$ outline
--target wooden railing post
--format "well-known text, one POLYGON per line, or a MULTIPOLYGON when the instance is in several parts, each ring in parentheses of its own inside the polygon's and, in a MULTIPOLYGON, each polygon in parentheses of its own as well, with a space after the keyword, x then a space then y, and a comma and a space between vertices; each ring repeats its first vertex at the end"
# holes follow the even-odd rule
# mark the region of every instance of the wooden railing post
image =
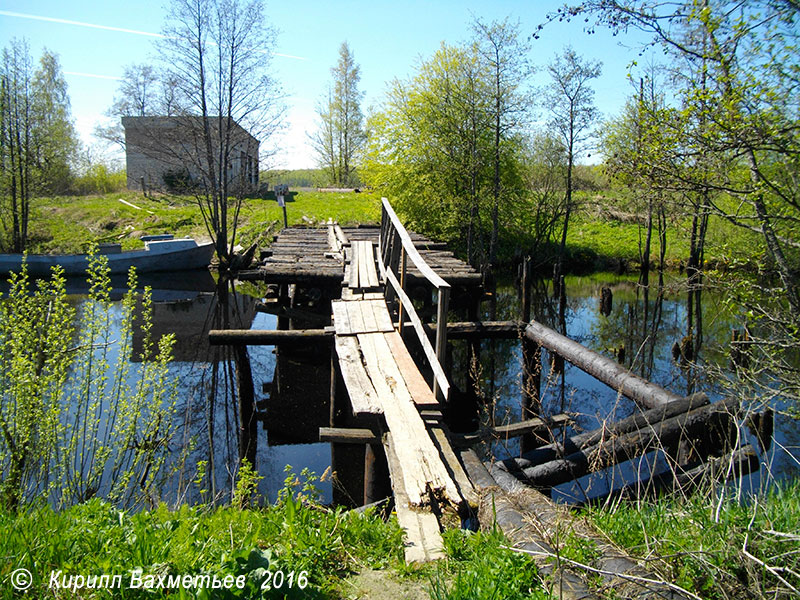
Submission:
MULTIPOLYGON (((444 368, 445 363, 447 328, 447 316, 449 305, 449 287, 439 287, 438 292, 437 319, 436 346, 435 349, 438 362, 444 368)), ((434 376, 433 381, 434 386, 433 391, 434 397, 438 397, 438 382, 434 376)))
MULTIPOLYGON (((401 251, 400 268, 400 276, 399 280, 401 289, 405 292, 406 290, 405 285, 407 265, 407 254, 404 247, 401 251)), ((402 298, 399 298, 399 333, 402 335, 404 327, 404 314, 402 298)))

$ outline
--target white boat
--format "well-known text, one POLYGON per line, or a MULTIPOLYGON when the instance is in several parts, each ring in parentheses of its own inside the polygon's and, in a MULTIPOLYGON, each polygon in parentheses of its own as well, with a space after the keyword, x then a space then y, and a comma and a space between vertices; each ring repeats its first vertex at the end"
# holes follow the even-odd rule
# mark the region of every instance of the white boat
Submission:
MULTIPOLYGON (((173 271, 207 268, 211 261, 214 251, 214 246, 211 242, 199 244, 192 238, 172 239, 170 235, 145 237, 145 250, 121 251, 119 244, 101 245, 99 253, 107 256, 111 274, 126 273, 133 265, 139 273, 173 271)), ((83 275, 88 267, 88 254, 45 255, 27 254, 28 274, 37 276, 49 274, 53 265, 61 265, 66 275, 83 275)), ((20 272, 23 258, 21 254, 0 254, 0 274, 5 275, 12 271, 20 272)))

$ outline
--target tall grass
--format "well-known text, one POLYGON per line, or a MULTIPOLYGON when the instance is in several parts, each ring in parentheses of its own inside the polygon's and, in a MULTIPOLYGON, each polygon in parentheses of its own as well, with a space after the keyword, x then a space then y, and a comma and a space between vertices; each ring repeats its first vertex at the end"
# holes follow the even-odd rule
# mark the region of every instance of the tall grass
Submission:
POLYGON ((718 599, 773 598, 797 598, 800 585, 800 482, 792 481, 760 497, 750 497, 741 503, 733 493, 722 497, 712 491, 684 497, 665 497, 652 504, 626 503, 592 509, 587 513, 595 525, 615 542, 659 570, 675 583, 704 598, 718 599))

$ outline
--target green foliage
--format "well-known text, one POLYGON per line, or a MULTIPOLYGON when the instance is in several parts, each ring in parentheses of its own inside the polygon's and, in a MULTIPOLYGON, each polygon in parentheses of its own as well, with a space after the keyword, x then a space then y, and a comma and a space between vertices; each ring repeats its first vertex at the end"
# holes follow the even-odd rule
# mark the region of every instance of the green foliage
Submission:
POLYGON ((99 194, 108 194, 114 192, 120 192, 126 189, 127 179, 125 170, 113 170, 108 166, 102 163, 97 163, 88 167, 84 173, 75 177, 72 183, 72 190, 76 195, 99 194))
MULTIPOLYGON (((362 176, 366 183, 391 199, 396 209, 405 216, 411 229, 450 243, 473 263, 486 263, 492 254, 493 230, 505 231, 513 217, 515 204, 522 195, 521 156, 523 144, 520 132, 521 117, 514 122, 505 111, 520 98, 519 80, 509 81, 497 93, 493 88, 496 65, 488 57, 493 54, 478 44, 483 39, 476 39, 474 44, 459 46, 443 44, 432 57, 421 62, 410 80, 393 82, 383 109, 372 117, 368 126, 370 134, 362 176), (496 94, 503 97, 495 102, 496 94)), ((504 63, 498 68, 505 69, 509 64, 504 63)))
MULTIPOLYGON (((0 510, 0 555, 3 559, 0 576, 5 582, 13 569, 27 567, 35 577, 30 597, 42 597, 48 593, 48 578, 51 569, 77 574, 121 574, 126 581, 132 569, 142 569, 144 574, 246 576, 246 589, 233 589, 226 595, 220 590, 193 591, 113 590, 103 597, 124 598, 206 597, 221 598, 302 598, 309 599, 339 597, 338 587, 340 578, 357 569, 382 567, 400 560, 402 550, 401 531, 394 521, 385 523, 373 513, 360 514, 322 507, 311 501, 311 487, 298 491, 297 478, 290 474, 288 486, 277 504, 261 510, 240 510, 232 507, 209 510, 203 507, 167 509, 163 504, 151 511, 135 512, 121 511, 98 499, 57 512, 48 507, 32 507, 29 511, 11 512, 0 510), (261 586, 279 570, 286 576, 293 571, 295 584, 291 589, 286 583, 279 589, 261 586), (303 570, 309 586, 302 590, 296 584, 303 570)), ((3 586, 2 598, 12 597, 11 586, 3 586)))
MULTIPOLYGON (((236 484, 231 503, 234 507, 238 507, 240 510, 249 506, 252 496, 257 490, 258 482, 264 477, 258 475, 258 473, 253 467, 247 459, 243 459, 239 467, 236 484)), ((199 480, 202 481, 202 477, 199 477, 200 473, 198 473, 199 480)), ((200 471, 200 464, 198 466, 200 471)))
POLYGON ((728 489, 726 496, 696 494, 686 499, 677 498, 663 499, 652 505, 623 504, 610 508, 593 508, 589 514, 593 522, 615 542, 635 555, 646 556, 651 565, 664 571, 669 580, 704 598, 793 598, 792 592, 776 575, 781 575, 791 586, 800 586, 800 539, 797 535, 797 524, 800 520, 800 483, 795 481, 758 498, 740 499, 728 489))
POLYGON ((499 532, 474 533, 463 530, 448 530, 443 535, 444 546, 448 558, 445 564, 439 564, 430 581, 430 595, 433 600, 512 600, 524 598, 549 599, 550 595, 545 592, 538 577, 536 567, 530 557, 503 547, 508 543, 499 532))
POLYGON ((112 500, 127 505, 143 499, 153 501, 158 495, 173 427, 172 418, 176 387, 166 376, 174 337, 166 336, 157 341, 150 338, 152 307, 149 288, 140 299, 135 293, 136 277, 133 269, 129 275, 129 290, 123 298, 119 340, 110 339, 113 313, 109 295, 111 289, 107 257, 91 255, 87 277, 91 291, 77 314, 67 299, 63 272, 57 267, 49 280, 39 280, 33 290, 24 264, 20 274, 12 274, 9 298, 0 304, 0 460, 4 505, 12 509, 42 499, 64 506, 91 498, 101 490, 112 500), (142 337, 141 365, 134 371, 130 361, 135 321, 142 320, 138 327, 142 337))

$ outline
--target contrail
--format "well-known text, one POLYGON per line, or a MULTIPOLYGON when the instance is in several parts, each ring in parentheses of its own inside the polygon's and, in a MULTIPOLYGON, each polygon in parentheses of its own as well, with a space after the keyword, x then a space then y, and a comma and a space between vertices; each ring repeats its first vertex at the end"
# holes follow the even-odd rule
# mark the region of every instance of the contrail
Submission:
MULTIPOLYGON (((161 34, 124 28, 95 24, 59 18, 41 16, 2 10, 0 10, 0 15, 19 18, 49 22, 110 31, 126 33, 142 36, 164 39, 167 37, 161 34)), ((273 56, 298 60, 307 60, 306 58, 288 54, 273 52, 273 56)))
POLYGON ((50 17, 41 16, 15 12, 0 10, 0 15, 27 19, 43 21, 77 26, 104 30, 134 34, 143 36, 159 38, 165 38, 160 34, 135 30, 123 28, 101 25, 50 17))

